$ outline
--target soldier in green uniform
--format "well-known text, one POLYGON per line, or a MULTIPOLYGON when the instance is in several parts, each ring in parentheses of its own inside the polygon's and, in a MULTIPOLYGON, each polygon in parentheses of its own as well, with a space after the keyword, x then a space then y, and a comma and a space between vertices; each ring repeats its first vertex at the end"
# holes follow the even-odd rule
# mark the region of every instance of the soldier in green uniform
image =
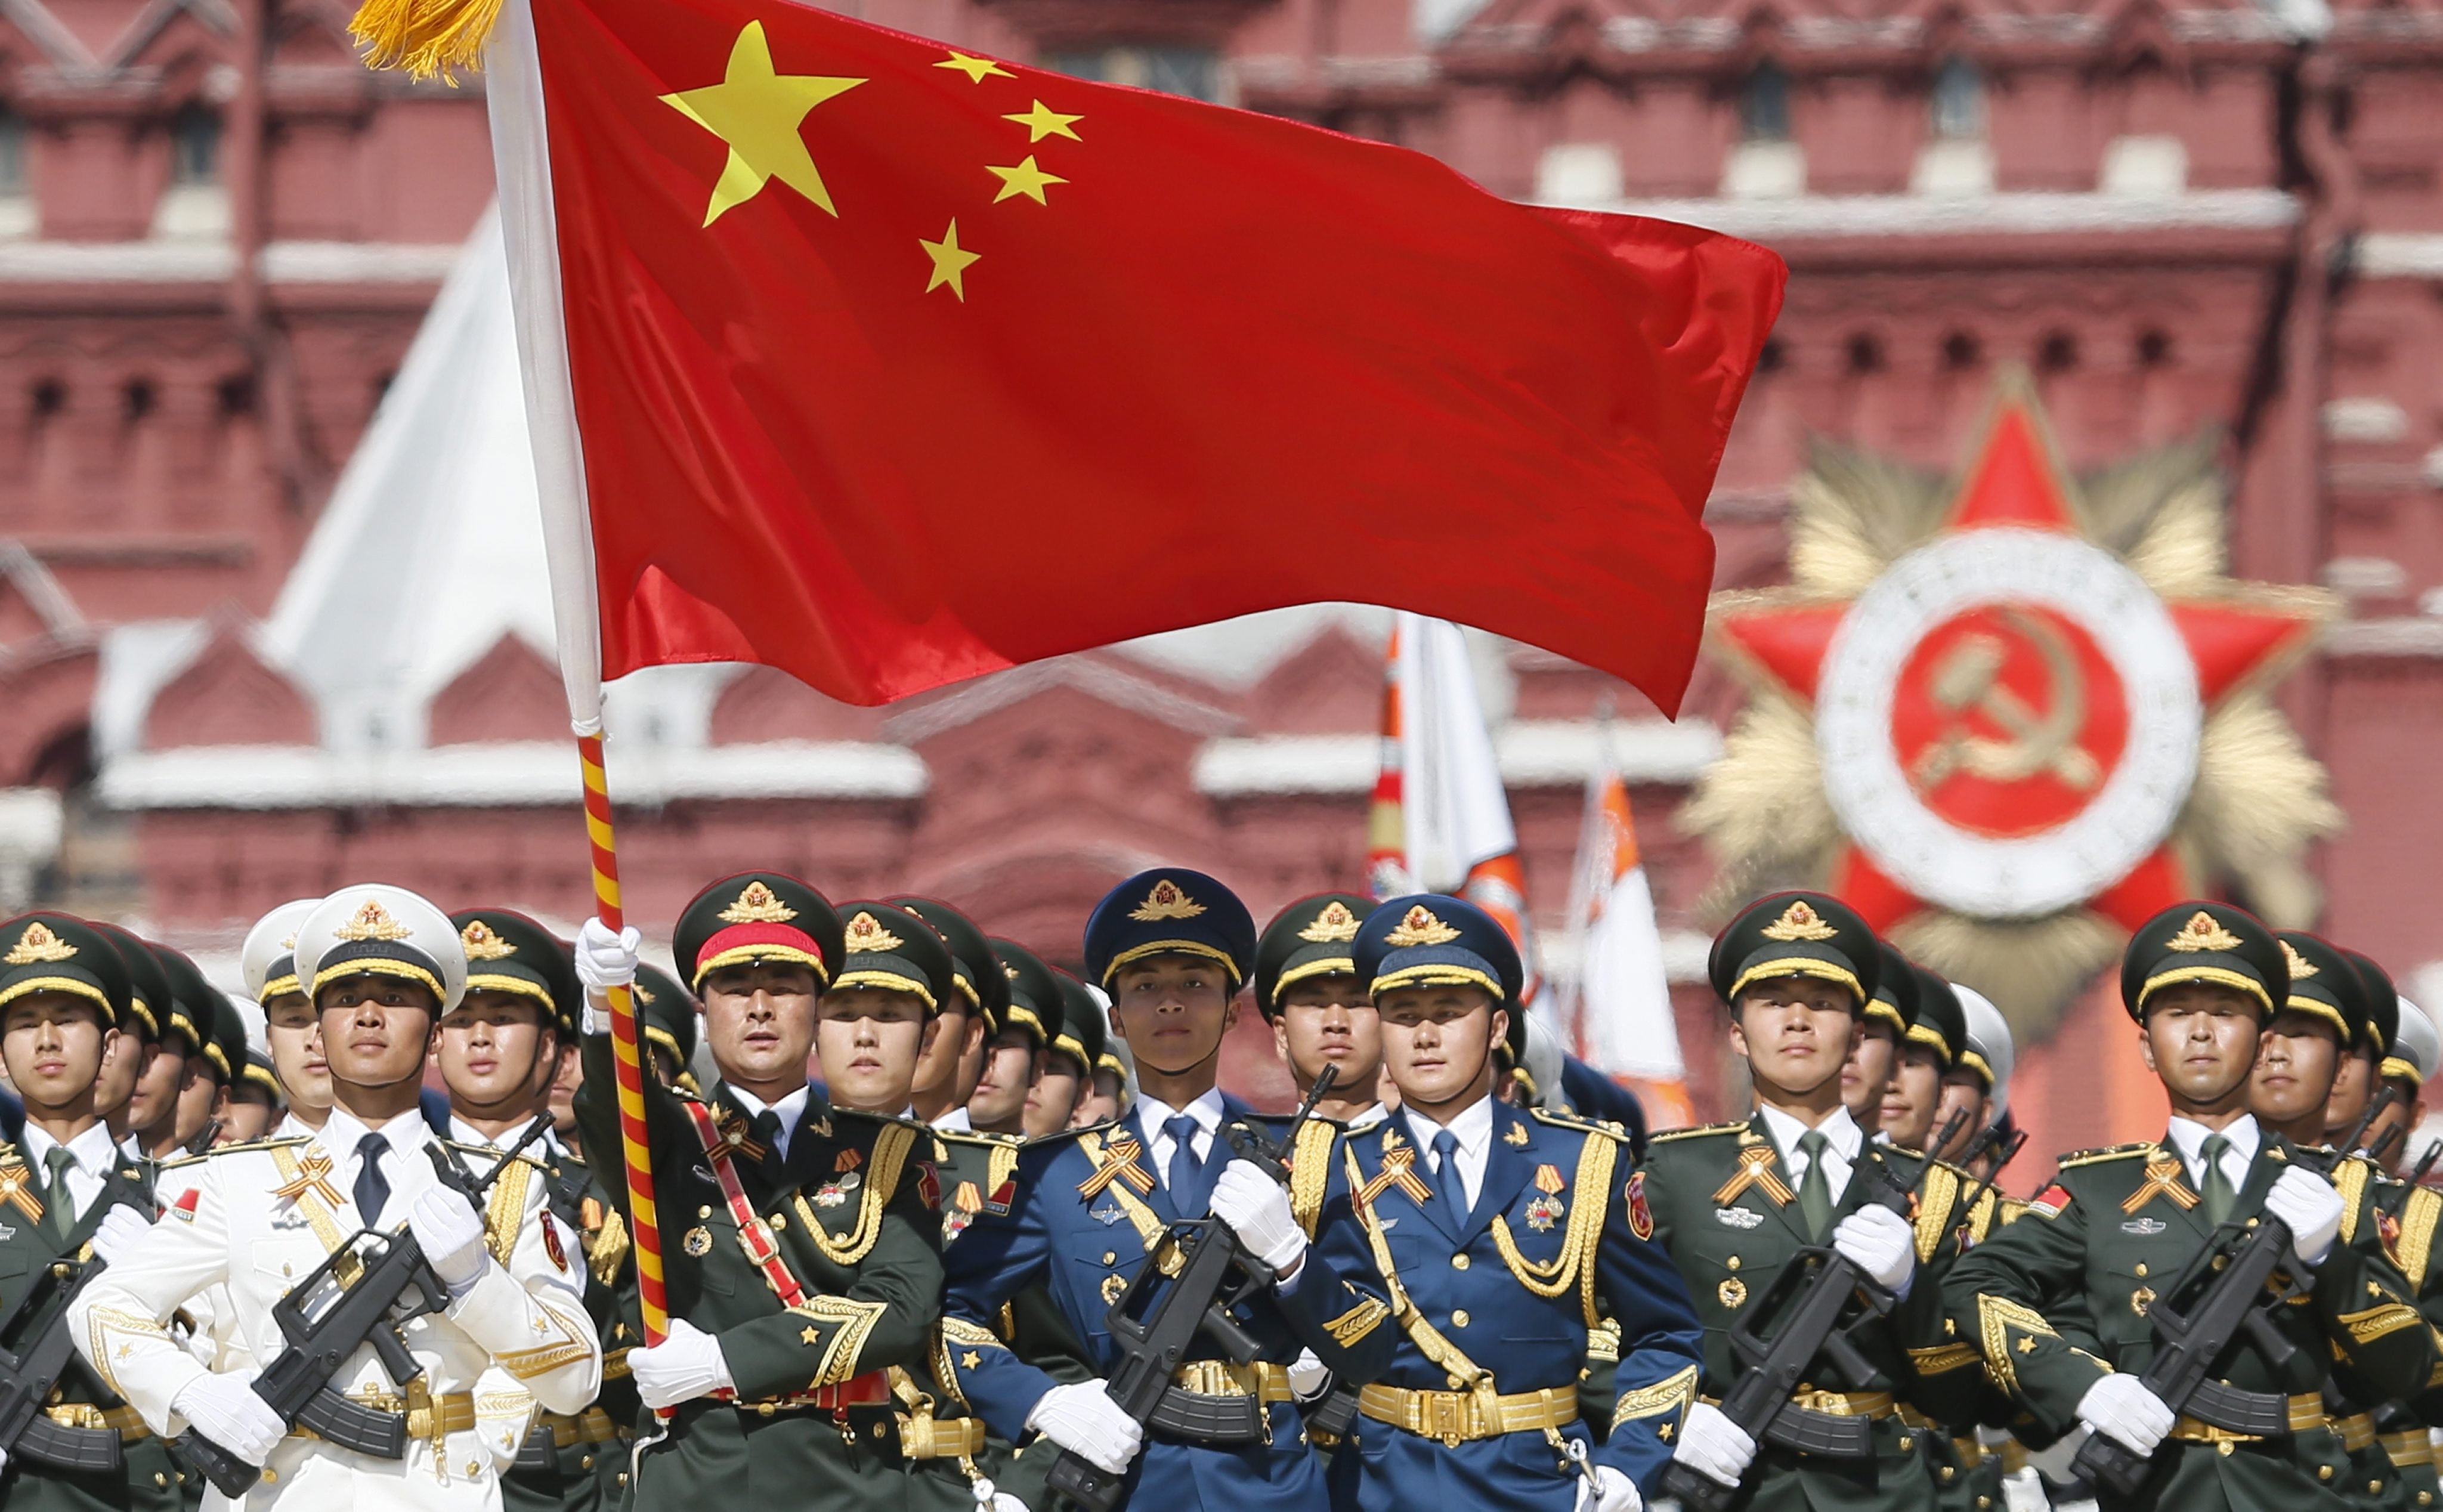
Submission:
MULTIPOLYGON (((726 1499, 749 1505, 858 1504, 899 1497, 903 1481, 888 1368, 923 1366, 941 1306, 938 1201, 928 1142, 913 1125, 834 1109, 805 1079, 820 996, 843 966, 844 922, 817 890, 783 875, 756 871, 712 883, 683 911, 674 931, 674 955, 704 1007, 704 1036, 720 1075, 702 1098, 643 1081, 671 1323, 668 1338, 626 1356, 643 1406, 674 1411, 638 1453, 630 1502, 644 1512, 726 1499)), ((638 939, 587 921, 576 957, 590 1000, 579 1118, 610 1187, 620 1138, 607 1017, 608 991, 633 982, 638 939)))
POLYGON ((955 989, 943 999, 936 1017, 941 1025, 917 1068, 909 1100, 920 1123, 961 1130, 969 1126, 966 1106, 981 1076, 987 1042, 999 1027, 1000 1015, 993 1003, 1006 1004, 1005 981, 994 966, 981 931, 951 906, 930 898, 899 895, 886 901, 929 923, 954 953, 955 989), (982 961, 971 962, 953 934, 964 936, 966 950, 982 950, 982 961))
MULTIPOLYGON (((1846 1111, 1839 1077, 1879 987, 1884 959, 1873 931, 1846 906, 1822 894, 1790 892, 1752 902, 1716 939, 1708 967, 1714 987, 1730 1011, 1730 1045, 1748 1061, 1756 1107, 1747 1119, 1653 1136, 1644 1180, 1657 1240, 1669 1250, 1705 1328, 1704 1396, 1717 1399, 1737 1378, 1728 1331, 1746 1322, 1772 1337, 1774 1322, 1753 1315, 1782 1268, 1803 1248, 1830 1245, 1898 1300, 1887 1318, 1852 1334, 1873 1374, 1864 1382, 1844 1380, 1828 1360, 1815 1361, 1780 1420, 1796 1427, 1802 1412, 1865 1422, 1864 1453, 1850 1457, 1804 1453, 1772 1441, 1763 1445, 1705 1401, 1688 1407, 1675 1457, 1718 1483, 1741 1486, 1744 1505, 1766 1509, 1934 1508, 1937 1491, 1918 1429, 1900 1417, 1901 1404, 1945 1416, 1967 1406, 1947 1394, 1976 1356, 1944 1331, 1941 1281, 1954 1256, 1958 1174, 1895 1144, 1872 1144, 1846 1111), (1896 1191, 1913 1192, 1914 1223, 1891 1208, 1896 1191)), ((1923 978, 1918 979, 1916 1026, 1923 1025, 1923 978)))
POLYGON ((1946 1301, 1956 1333, 1982 1350, 1988 1376, 2048 1437, 2083 1425, 2152 1460, 2148 1476, 2135 1497, 2098 1488, 2103 1507, 2339 1509, 2353 1462, 2327 1420, 2320 1388, 2337 1359, 2379 1395, 2405 1394, 2422 1386, 2435 1358, 2432 1333, 2406 1300, 2406 1284, 2374 1246, 2340 1241, 2347 1207, 2330 1180, 2300 1164, 2294 1145, 2261 1126, 2248 1108, 2265 1024, 2299 996, 2280 941, 2256 918, 2230 905, 2193 901, 2148 919, 2132 936, 2120 975, 2122 1002, 2141 1029, 2140 1055, 2163 1084, 2173 1114, 2162 1139, 2066 1156, 2026 1217, 1976 1245, 1954 1269, 1946 1301), (2140 1379, 2156 1347, 2148 1307, 2224 1226, 2280 1219, 2297 1263, 2313 1267, 2314 1286, 2299 1304, 2268 1308, 2268 1320, 2292 1346, 2287 1369, 2243 1334, 2217 1366, 2218 1377, 2235 1388, 2289 1398, 2291 1433, 2256 1439, 2177 1414, 2140 1379))
POLYGON ((998 1029, 987 1037, 978 1082, 967 1102, 968 1125, 974 1132, 1023 1138, 1027 1104, 1052 1040, 1061 1029, 1062 1003, 1058 986, 1049 968, 1018 943, 993 937, 988 942, 1010 986, 1012 998, 998 1029), (1020 963, 1033 962, 1035 974, 1020 971, 1020 963))
POLYGON ((1923 1153, 1937 1129, 1941 1101, 1941 1079, 1952 1062, 1954 1042, 1963 1027, 1957 1020, 1956 1000, 1945 995, 1944 1003, 1927 1002, 1924 986, 1930 977, 1883 941, 1877 981, 1878 999, 1894 992, 1908 1023, 1894 1056, 1891 1080, 1887 1084, 1876 1135, 1880 1142, 1923 1153))
POLYGON ((1095 1071, 1108 1048, 1103 1006, 1082 980, 1067 972, 1054 968, 1062 998, 1062 1023, 1046 1056, 1046 1070, 1029 1099, 1028 1136, 1038 1138, 1088 1126, 1094 1109, 1090 1096, 1095 1071), (1060 1087, 1064 1077, 1071 1090, 1065 1122, 1044 1128, 1062 1097, 1060 1087))
MULTIPOLYGON (((94 1101, 101 1062, 131 1015, 129 973, 111 941, 78 918, 38 912, 0 925, 0 1059, 25 1105, 26 1122, 20 1145, 0 1147, 0 1317, 16 1309, 57 1263, 104 1256, 147 1231, 153 1198, 148 1184, 114 1145, 94 1101)), ((119 1436, 121 1465, 109 1471, 76 1471, 40 1463, 22 1451, 0 1464, 0 1503, 37 1512, 173 1512, 182 1504, 183 1471, 142 1422, 81 1359, 73 1359, 41 1410, 53 1423, 119 1436)))
POLYGON ((126 1009, 119 1016, 119 1032, 105 1055, 96 1092, 97 1111, 109 1128, 113 1146, 143 1171, 136 1130, 156 1120, 174 1096, 174 1073, 148 1080, 146 1073, 160 1037, 159 1024, 168 1012, 169 989, 156 959, 140 940, 116 926, 89 920, 87 926, 102 937, 118 956, 130 986, 126 1009))
POLYGON ((1915 973, 1897 970, 1892 964, 1905 959, 1886 942, 1881 942, 1883 965, 1877 973, 1877 991, 1863 1016, 1861 1036, 1842 1070, 1842 1100, 1860 1129, 1872 1138, 1883 1133, 1885 1107, 1900 1062, 1900 1053, 1915 1017, 1915 973))
POLYGON ((148 1139, 146 1153, 157 1161, 195 1154, 210 1147, 214 1113, 228 1075, 217 1024, 221 997, 190 956, 154 941, 151 946, 170 985, 173 1002, 166 1031, 184 1044, 174 1114, 166 1129, 158 1126, 148 1139))

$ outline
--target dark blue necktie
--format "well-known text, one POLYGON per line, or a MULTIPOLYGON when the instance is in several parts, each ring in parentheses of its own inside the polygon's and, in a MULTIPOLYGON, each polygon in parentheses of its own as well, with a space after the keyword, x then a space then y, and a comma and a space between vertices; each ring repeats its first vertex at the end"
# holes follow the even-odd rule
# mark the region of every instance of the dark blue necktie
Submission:
POLYGON ((391 1192, 390 1183, 380 1169, 380 1158, 389 1147, 386 1138, 377 1132, 368 1134, 360 1140, 358 1152, 360 1165, 354 1186, 354 1196, 360 1222, 369 1227, 376 1225, 391 1192))
POLYGON ((1192 1115, 1181 1114, 1166 1120, 1163 1127, 1174 1146, 1169 1161, 1166 1183, 1175 1210, 1184 1218, 1203 1213, 1210 1196, 1202 1189, 1203 1163, 1194 1152, 1193 1137, 1200 1126, 1192 1115))
POLYGON ((1456 1134, 1444 1129, 1435 1135, 1431 1144, 1436 1155, 1435 1187, 1445 1210, 1450 1228, 1456 1233, 1464 1227, 1469 1213, 1462 1182, 1456 1161, 1458 1143, 1456 1134))

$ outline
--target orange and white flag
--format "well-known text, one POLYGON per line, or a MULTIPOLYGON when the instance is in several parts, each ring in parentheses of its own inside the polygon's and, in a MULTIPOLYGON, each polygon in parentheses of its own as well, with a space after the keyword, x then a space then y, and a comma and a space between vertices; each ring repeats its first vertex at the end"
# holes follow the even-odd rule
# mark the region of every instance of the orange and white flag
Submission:
POLYGON ((1554 1007, 1564 1038, 1584 1060, 1638 1093, 1657 1129, 1694 1123, 1650 885, 1641 858, 1626 784, 1607 754, 1590 773, 1570 915, 1577 971, 1554 1007))

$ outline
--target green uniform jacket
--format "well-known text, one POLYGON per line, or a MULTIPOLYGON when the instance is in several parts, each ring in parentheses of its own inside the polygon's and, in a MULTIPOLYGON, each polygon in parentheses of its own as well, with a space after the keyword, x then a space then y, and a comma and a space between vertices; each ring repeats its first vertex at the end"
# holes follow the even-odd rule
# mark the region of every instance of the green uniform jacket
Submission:
MULTIPOLYGON (((149 1183, 138 1166, 123 1158, 105 1180, 102 1196, 90 1207, 64 1240, 42 1207, 45 1173, 28 1169, 16 1145, 0 1144, 0 1318, 14 1310, 50 1263, 63 1258, 90 1259, 89 1239, 111 1205, 130 1203, 150 1219, 155 1209, 149 1183)), ((11 1458, 0 1479, 0 1503, 13 1512, 174 1512, 186 1504, 182 1484, 188 1475, 159 1438, 149 1434, 122 1442, 123 1467, 114 1474, 68 1474, 48 1469, 21 1455, 11 1458)), ((56 1405, 124 1410, 124 1403, 96 1378, 81 1355, 72 1356, 51 1400, 56 1405)), ((31 1344, 31 1338, 16 1337, 7 1341, 17 1350, 31 1344)))
MULTIPOLYGON (((680 1105, 688 1097, 646 1079, 645 1097, 670 1313, 716 1337, 735 1388, 736 1403, 702 1396, 679 1406, 666 1430, 641 1456, 631 1503, 646 1512, 739 1498, 747 1505, 890 1506, 903 1495, 896 1416, 889 1403, 833 1411, 757 1408, 757 1403, 839 1385, 894 1366, 924 1370, 941 1306, 938 1199, 928 1132, 904 1122, 840 1112, 810 1094, 783 1155, 778 1148, 726 1150, 755 1210, 805 1295, 800 1306, 786 1308, 746 1251, 704 1148, 680 1105)), ((585 1078, 576 1103, 587 1149, 620 1150, 609 1035, 585 1037, 585 1078)), ((745 1135, 744 1109, 717 1085, 705 1099, 727 1126, 745 1135)), ((605 1159, 600 1175, 609 1186, 615 1168, 605 1159)))
MULTIPOLYGON (((640 1340, 634 1262, 624 1224, 578 1152, 538 1145, 535 1157, 544 1167, 549 1184, 548 1211, 579 1235, 586 1278, 584 1300, 604 1355, 604 1381, 596 1405, 623 1431, 633 1429, 640 1409, 625 1362, 626 1351, 640 1340)), ((628 1443, 615 1440, 558 1445, 549 1470, 512 1468, 501 1478, 505 1512, 610 1512, 623 1503, 629 1471, 628 1443)))
MULTIPOLYGON (((1703 1394, 1717 1400, 1737 1377, 1729 1331, 1746 1322, 1770 1339, 1773 1320, 1756 1321, 1753 1313, 1784 1265, 1809 1245, 1785 1153, 1773 1146, 1761 1114, 1747 1120, 1656 1134, 1647 1152, 1645 1186, 1658 1241, 1666 1247, 1685 1282, 1704 1329, 1703 1394)), ((1975 1355, 1946 1334, 1941 1283, 1956 1252, 1955 1209, 1963 1183, 1957 1171, 1901 1149, 1865 1144, 1834 1208, 1834 1222, 1866 1205, 1884 1185, 1877 1165, 1902 1187, 1918 1190, 1916 1232, 1920 1269, 1908 1294, 1886 1319, 1852 1337, 1875 1371, 1865 1382, 1841 1380, 1827 1360, 1803 1388, 1891 1395, 1948 1413, 1960 1406, 1955 1384, 1972 1378, 1975 1355)), ((1742 1505, 1773 1512, 1935 1511, 1936 1488, 1920 1440, 1925 1432, 1890 1414, 1874 1423, 1875 1460, 1848 1462, 1762 1446, 1745 1480, 1742 1505)))
MULTIPOLYGON (((2142 1373, 2156 1346, 2145 1310, 2209 1240, 2211 1229, 2182 1164, 2167 1140, 2071 1155, 2025 1218, 1973 1249, 1953 1271, 1946 1300, 1957 1331, 1982 1350, 1989 1377, 2048 1434, 2075 1427, 2077 1403, 2107 1370, 2142 1373)), ((2337 1356, 2374 1391, 2393 1395, 2424 1383, 2435 1358, 2432 1332, 2406 1300, 2407 1285, 2372 1245, 2337 1242, 2302 1302, 2274 1309, 2273 1322, 2297 1349, 2287 1374, 2279 1371, 2244 1337, 2232 1349, 2222 1379, 2242 1389, 2295 1395, 2320 1392, 2337 1356)), ((2230 1445, 2167 1438, 2140 1494, 2125 1503, 2104 1491, 2102 1505, 2296 1512, 2342 1506, 2338 1492, 2354 1467, 2336 1432, 2320 1426, 2287 1437, 2230 1445)), ((2229 1220, 2246 1224, 2263 1213, 2266 1194, 2294 1155, 2287 1142, 2266 1135, 2229 1220)))

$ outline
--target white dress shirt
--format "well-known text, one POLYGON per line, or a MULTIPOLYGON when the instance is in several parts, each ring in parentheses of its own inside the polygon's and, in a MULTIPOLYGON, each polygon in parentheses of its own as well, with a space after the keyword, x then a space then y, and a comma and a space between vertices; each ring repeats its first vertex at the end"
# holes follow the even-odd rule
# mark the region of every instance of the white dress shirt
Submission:
MULTIPOLYGON (((120 1152, 111 1139, 106 1124, 99 1121, 65 1143, 72 1160, 64 1174, 77 1218, 86 1213, 101 1193, 106 1173, 115 1167, 120 1152)), ((49 1180, 48 1152, 60 1144, 31 1120, 23 1129, 22 1149, 27 1166, 46 1184, 49 1180)), ((47 1190, 40 1194, 47 1202, 47 1190)))
MULTIPOLYGON (((393 1226, 406 1217, 395 1198, 407 1182, 406 1172, 411 1162, 431 1173, 431 1159, 422 1150, 431 1134, 419 1109, 412 1109, 387 1121, 378 1131, 371 1130, 346 1109, 334 1105, 323 1127, 314 1137, 332 1161, 338 1189, 352 1199, 361 1169, 359 1147, 367 1133, 379 1133, 388 1144, 389 1153, 381 1159, 380 1169, 394 1199, 386 1204, 393 1226)), ((382 1227, 382 1214, 359 1213, 358 1218, 369 1227, 382 1227)))
POLYGON ((1435 1136, 1446 1129, 1458 1140, 1453 1153, 1466 1203, 1472 1211, 1480 1191, 1492 1139, 1493 1099, 1489 1094, 1456 1116, 1448 1125, 1440 1124, 1413 1107, 1403 1108, 1411 1135, 1421 1152, 1421 1162, 1430 1178, 1439 1179, 1440 1157, 1434 1147, 1435 1136))
POLYGON ((775 1113, 779 1119, 779 1130, 774 1142, 777 1153, 785 1161, 798 1126, 802 1117, 811 1095, 811 1085, 802 1087, 781 1098, 777 1104, 766 1105, 753 1095, 733 1084, 725 1084, 726 1090, 748 1114, 750 1121, 767 1110, 775 1113))
MULTIPOLYGON (((2252 1115, 2245 1115, 2219 1132, 2231 1142, 2221 1155, 2219 1164, 2235 1196, 2245 1186, 2261 1141, 2260 1132, 2252 1115)), ((2205 1184, 2204 1142, 2214 1133, 2195 1120, 2176 1116, 2169 1120, 2168 1136, 2183 1163, 2188 1180, 2201 1194, 2205 1184)))
POLYGON ((1200 1096, 1185 1109, 1174 1109, 1155 1097, 1140 1094, 1136 1106, 1148 1142, 1148 1152, 1152 1173, 1166 1186, 1175 1142, 1166 1129, 1167 1121, 1183 1113, 1196 1119, 1197 1129, 1191 1136, 1192 1154, 1200 1165, 1209 1157, 1224 1112, 1223 1097, 1218 1087, 1200 1096))
MULTIPOLYGON (((1839 1107, 1815 1129, 1827 1137, 1824 1152, 1826 1187, 1835 1206, 1843 1200, 1853 1166, 1864 1151, 1864 1135, 1845 1107, 1839 1107)), ((1770 1106, 1758 1105, 1767 1130, 1790 1172, 1789 1184, 1794 1192, 1805 1178, 1811 1159, 1798 1143, 1809 1127, 1793 1116, 1770 1106)))
POLYGON ((961 1105, 951 1109, 940 1117, 932 1121, 931 1128, 945 1132, 971 1132, 973 1127, 969 1111, 966 1106, 961 1105))

